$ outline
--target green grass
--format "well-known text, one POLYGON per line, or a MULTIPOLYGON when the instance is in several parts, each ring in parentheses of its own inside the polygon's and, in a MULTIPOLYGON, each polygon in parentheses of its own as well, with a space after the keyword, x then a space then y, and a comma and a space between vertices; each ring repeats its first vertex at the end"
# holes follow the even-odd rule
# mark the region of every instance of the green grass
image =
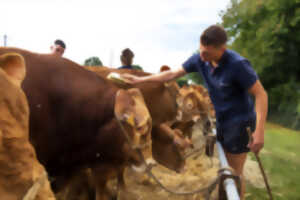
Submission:
MULTIPOLYGON (((268 177, 271 187, 273 194, 274 200, 300 200, 300 131, 296 131, 279 126, 274 124, 268 123, 266 127, 265 140, 265 144, 264 151, 260 153, 260 156, 268 177)), ((260 200, 269 199, 267 193, 265 189, 259 189, 249 184, 247 186, 247 196, 246 200, 260 200)), ((254 161, 255 159, 251 153, 251 157, 254 161)))

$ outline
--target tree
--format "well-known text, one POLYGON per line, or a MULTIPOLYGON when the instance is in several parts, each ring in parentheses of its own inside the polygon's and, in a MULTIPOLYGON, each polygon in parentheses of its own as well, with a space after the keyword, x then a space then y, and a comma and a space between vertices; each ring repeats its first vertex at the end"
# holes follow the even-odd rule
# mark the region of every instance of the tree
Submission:
POLYGON ((139 65, 132 65, 132 68, 138 70, 144 71, 142 67, 139 65))
POLYGON ((85 60, 84 62, 84 66, 103 66, 102 62, 101 61, 98 57, 94 56, 95 57, 91 57, 85 60))
POLYGON ((259 75, 260 79, 268 92, 270 101, 270 112, 286 113, 298 120, 292 122, 293 126, 300 128, 300 48, 300 0, 231 0, 231 6, 225 11, 221 13, 224 28, 226 29, 230 38, 232 48, 240 53, 245 57, 249 59, 259 75))
POLYGON ((196 84, 203 84, 203 81, 201 75, 200 76, 198 72, 192 72, 194 73, 189 73, 182 77, 177 79, 178 80, 176 80, 179 85, 179 86, 188 85, 191 83, 196 84))

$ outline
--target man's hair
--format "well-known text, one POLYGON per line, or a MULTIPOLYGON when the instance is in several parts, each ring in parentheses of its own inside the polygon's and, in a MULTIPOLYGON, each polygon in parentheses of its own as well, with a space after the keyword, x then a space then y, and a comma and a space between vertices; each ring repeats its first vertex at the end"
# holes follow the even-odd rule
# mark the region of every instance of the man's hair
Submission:
POLYGON ((205 30, 200 37, 200 41, 202 45, 207 46, 209 45, 218 46, 225 44, 226 44, 227 40, 227 36, 226 32, 223 27, 216 25, 212 25, 205 30))
POLYGON ((121 55, 120 58, 122 63, 126 65, 132 65, 132 61, 134 56, 134 53, 128 48, 127 48, 123 50, 121 55))
POLYGON ((59 39, 55 40, 54 43, 55 45, 59 45, 63 48, 65 49, 66 47, 65 43, 63 41, 59 39))

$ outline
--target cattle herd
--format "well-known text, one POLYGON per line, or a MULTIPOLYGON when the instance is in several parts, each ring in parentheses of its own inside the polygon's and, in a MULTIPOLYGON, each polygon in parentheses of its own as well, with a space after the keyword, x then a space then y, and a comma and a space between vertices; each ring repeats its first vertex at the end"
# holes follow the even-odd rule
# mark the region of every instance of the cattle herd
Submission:
MULTIPOLYGON (((150 164, 160 165, 179 173, 184 169, 187 150, 194 147, 191 141, 193 125, 198 121, 202 125, 204 135, 211 131, 211 125, 214 120, 214 111, 207 92, 205 88, 199 85, 194 85, 179 87, 175 81, 164 83, 144 83, 133 85, 121 84, 112 81, 107 78, 112 71, 120 74, 129 73, 139 76, 145 76, 150 74, 142 71, 126 69, 114 69, 106 67, 93 67, 81 66, 67 59, 51 55, 34 53, 21 49, 0 47, 0 121, 1 125, 0 134, 0 198, 6 200, 48 200, 56 199, 55 195, 63 190, 70 190, 76 185, 86 189, 88 200, 108 200, 116 197, 118 193, 113 194, 107 183, 112 179, 117 179, 118 192, 127 190, 124 174, 125 169, 129 167, 142 172, 146 171, 150 164), (79 176, 81 181, 75 184, 79 176)), ((163 66, 161 70, 167 70, 167 66, 163 66)))

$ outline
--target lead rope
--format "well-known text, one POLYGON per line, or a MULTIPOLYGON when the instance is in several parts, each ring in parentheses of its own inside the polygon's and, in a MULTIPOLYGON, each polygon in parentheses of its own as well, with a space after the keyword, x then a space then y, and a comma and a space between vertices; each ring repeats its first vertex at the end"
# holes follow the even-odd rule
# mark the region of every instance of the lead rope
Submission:
POLYGON ((187 192, 176 192, 170 189, 169 189, 162 184, 151 171, 153 166, 149 165, 147 165, 146 173, 164 190, 172 194, 177 195, 194 195, 194 194, 206 192, 205 195, 205 200, 210 200, 211 194, 218 184, 223 183, 226 178, 234 178, 238 179, 239 178, 238 176, 230 175, 230 176, 223 173, 227 170, 231 171, 232 173, 232 169, 228 168, 229 167, 222 168, 218 170, 218 175, 216 179, 211 182, 208 186, 197 189, 193 191, 187 192))
MULTIPOLYGON (((194 191, 190 192, 176 192, 169 189, 162 184, 151 171, 154 166, 155 165, 150 164, 150 165, 146 162, 140 148, 132 149, 132 150, 137 151, 143 163, 146 167, 146 174, 151 178, 163 189, 168 192, 172 194, 179 195, 192 195, 198 193, 200 193, 206 191, 208 192, 206 196, 206 200, 209 200, 211 192, 213 191, 218 183, 220 178, 219 176, 206 187, 198 189, 194 191)), ((120 121, 116 118, 117 121, 125 135, 128 140, 130 148, 132 148, 131 142, 126 131, 123 127, 120 121)))
POLYGON ((38 192, 43 185, 44 185, 47 178, 47 173, 44 171, 41 177, 36 180, 33 184, 27 191, 27 192, 22 199, 23 200, 33 200, 35 199, 37 194, 38 194, 38 192))

